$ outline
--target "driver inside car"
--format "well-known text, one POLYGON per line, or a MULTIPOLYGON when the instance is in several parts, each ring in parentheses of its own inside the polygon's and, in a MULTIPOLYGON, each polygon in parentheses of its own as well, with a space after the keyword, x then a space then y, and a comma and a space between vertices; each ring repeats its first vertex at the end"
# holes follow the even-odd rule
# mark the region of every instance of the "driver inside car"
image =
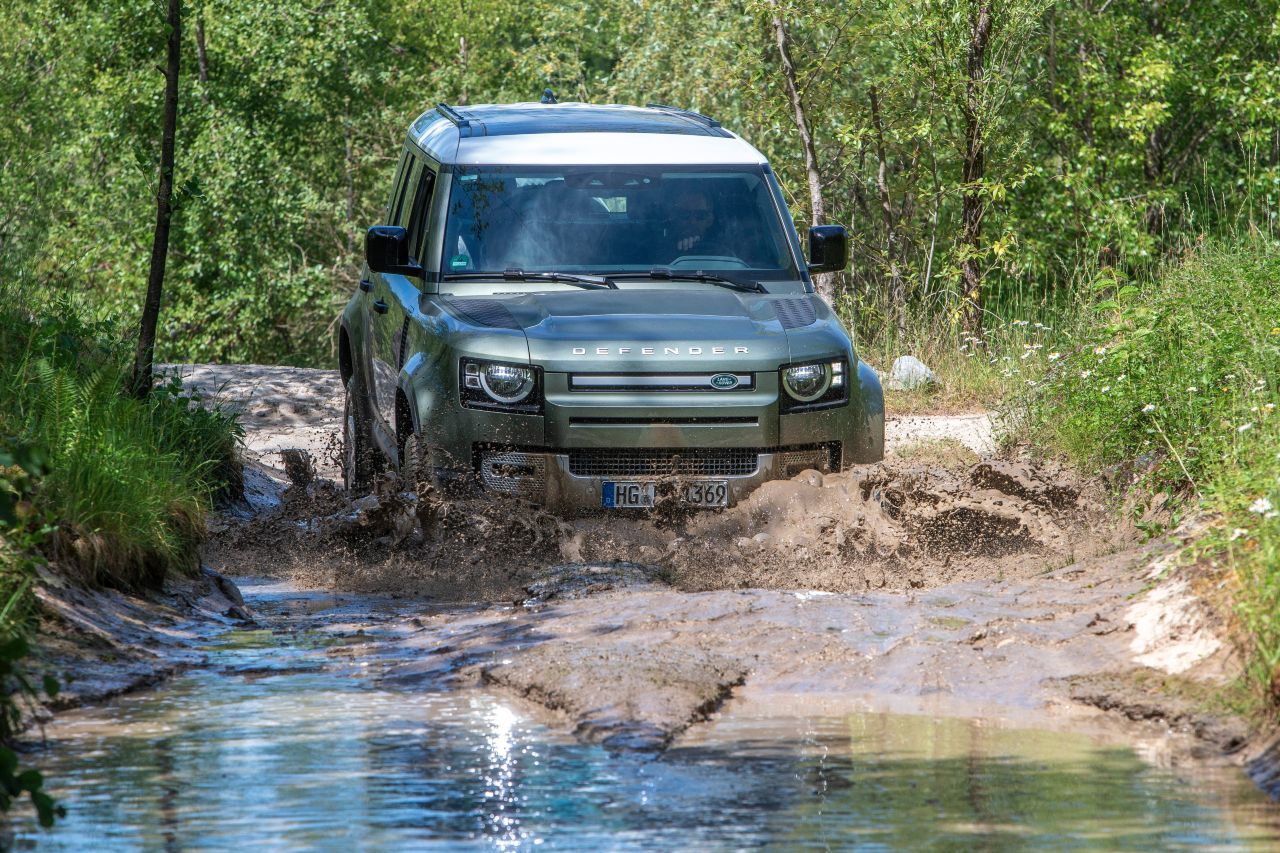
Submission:
POLYGON ((683 189, 676 197, 672 213, 672 225, 674 241, 674 260, 680 256, 699 255, 727 255, 714 208, 705 194, 693 189, 683 189))

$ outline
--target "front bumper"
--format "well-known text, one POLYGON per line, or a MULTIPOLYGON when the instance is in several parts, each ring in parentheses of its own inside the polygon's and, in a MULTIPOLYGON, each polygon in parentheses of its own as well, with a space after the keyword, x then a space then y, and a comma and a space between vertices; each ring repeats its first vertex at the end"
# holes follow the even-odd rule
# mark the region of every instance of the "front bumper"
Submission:
POLYGON ((833 471, 840 467, 841 449, 839 441, 816 445, 760 449, 652 450, 619 450, 603 451, 520 449, 478 446, 474 450, 479 480, 488 491, 534 501, 563 512, 578 513, 598 511, 601 507, 604 482, 669 482, 686 483, 702 480, 726 480, 730 506, 737 503, 766 481, 791 477, 805 470, 833 471))

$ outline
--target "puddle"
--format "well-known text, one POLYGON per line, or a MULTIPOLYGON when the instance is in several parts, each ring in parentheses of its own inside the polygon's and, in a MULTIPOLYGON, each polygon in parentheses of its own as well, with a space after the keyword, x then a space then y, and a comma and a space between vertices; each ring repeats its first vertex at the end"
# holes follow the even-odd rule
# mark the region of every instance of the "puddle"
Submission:
POLYGON ((208 649, 210 666, 174 680, 160 690, 64 715, 47 732, 51 749, 37 760, 70 813, 51 833, 18 823, 16 842, 52 849, 385 849, 445 842, 458 847, 650 848, 833 847, 980 849, 1043 847, 1082 849, 1261 849, 1280 845, 1280 811, 1235 768, 1167 767, 1161 756, 1076 735, 1001 727, 989 722, 877 714, 768 718, 727 715, 660 756, 619 754, 577 742, 494 693, 388 689, 377 682, 378 659, 368 642, 413 628, 395 616, 423 607, 389 600, 299 593, 282 586, 245 583, 246 599, 264 616, 264 631, 231 633, 208 649))

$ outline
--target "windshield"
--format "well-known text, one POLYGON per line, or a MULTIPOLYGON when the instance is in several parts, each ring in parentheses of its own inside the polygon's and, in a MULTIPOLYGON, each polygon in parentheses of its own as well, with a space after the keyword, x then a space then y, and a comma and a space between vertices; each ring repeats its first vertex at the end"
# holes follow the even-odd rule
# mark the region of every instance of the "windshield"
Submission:
POLYGON ((452 180, 441 269, 445 278, 458 274, 550 271, 607 274, 668 269, 674 272, 715 272, 729 279, 745 281, 795 279, 799 277, 784 228, 763 168, 587 167, 483 166, 457 169, 452 180))

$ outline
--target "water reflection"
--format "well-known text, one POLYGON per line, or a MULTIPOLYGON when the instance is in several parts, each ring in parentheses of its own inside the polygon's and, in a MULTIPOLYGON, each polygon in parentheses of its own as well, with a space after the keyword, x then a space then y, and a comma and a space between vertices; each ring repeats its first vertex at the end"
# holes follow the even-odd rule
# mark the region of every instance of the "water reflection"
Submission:
POLYGON ((299 642, 286 633, 279 644, 229 642, 213 652, 217 667, 189 674, 155 695, 127 698, 107 708, 69 715, 48 731, 55 750, 42 762, 71 813, 51 834, 23 826, 21 835, 51 849, 380 849, 440 843, 457 847, 527 849, 540 845, 569 849, 634 848, 849 847, 995 850, 1028 847, 1088 849, 1260 849, 1280 842, 1276 811, 1237 771, 1207 771, 1190 776, 1143 761, 1133 750, 1104 747, 1082 736, 1000 728, 978 722, 883 715, 776 720, 728 719, 660 758, 609 754, 540 725, 494 696, 386 690, 364 675, 359 663, 332 669, 324 643, 299 642))

